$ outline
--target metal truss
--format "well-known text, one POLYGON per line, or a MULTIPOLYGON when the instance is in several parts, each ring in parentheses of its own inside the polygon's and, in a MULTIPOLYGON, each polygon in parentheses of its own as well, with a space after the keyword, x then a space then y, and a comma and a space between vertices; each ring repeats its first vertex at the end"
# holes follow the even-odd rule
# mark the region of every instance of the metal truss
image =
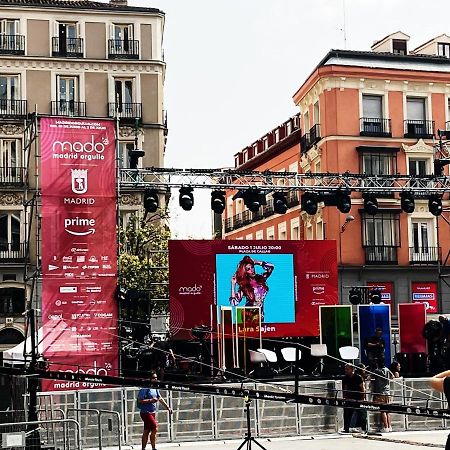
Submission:
POLYGON ((340 189, 373 194, 389 192, 397 192, 408 191, 422 195, 442 195, 450 191, 450 176, 437 177, 432 175, 416 177, 401 174, 376 176, 360 174, 344 173, 315 173, 301 174, 294 172, 269 172, 243 171, 224 169, 176 169, 156 168, 152 167, 144 169, 120 169, 120 188, 125 189, 154 188, 160 190, 167 190, 171 188, 190 187, 194 189, 230 190, 254 188, 265 192, 276 191, 285 192, 295 190, 306 192, 325 192, 340 189))

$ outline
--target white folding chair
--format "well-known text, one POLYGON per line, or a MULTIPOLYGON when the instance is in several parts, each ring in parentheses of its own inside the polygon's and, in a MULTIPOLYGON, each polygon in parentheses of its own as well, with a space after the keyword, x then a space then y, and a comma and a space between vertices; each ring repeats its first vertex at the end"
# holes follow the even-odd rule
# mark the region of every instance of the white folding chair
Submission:
POLYGON ((323 369, 323 359, 322 361, 323 356, 327 356, 327 345, 325 344, 311 344, 310 351, 311 349, 311 356, 319 358, 319 360, 315 366, 312 369, 311 373, 314 375, 319 375, 322 373, 323 369))
POLYGON ((358 359, 359 355, 359 350, 357 347, 351 346, 345 346, 340 348, 339 347, 339 352, 341 359, 346 360, 353 360, 358 359))
MULTIPOLYGON (((285 347, 281 349, 281 353, 285 361, 290 363, 288 367, 282 370, 282 371, 286 369, 290 369, 290 373, 293 373, 293 367, 297 364, 295 363, 301 359, 301 350, 300 350, 295 347, 285 347), (298 360, 297 357, 297 351, 298 353, 298 360)), ((302 372, 305 372, 301 368, 297 366, 298 370, 302 372)))

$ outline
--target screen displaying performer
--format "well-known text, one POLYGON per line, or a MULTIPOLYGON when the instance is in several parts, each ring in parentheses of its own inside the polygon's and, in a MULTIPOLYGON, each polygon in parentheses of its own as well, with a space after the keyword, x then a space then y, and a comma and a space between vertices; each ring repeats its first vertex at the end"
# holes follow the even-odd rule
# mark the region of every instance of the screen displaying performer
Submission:
POLYGON ((293 256, 289 254, 249 254, 245 255, 239 254, 216 254, 216 261, 217 291, 218 306, 238 306, 257 307, 261 308, 261 322, 270 323, 286 323, 295 322, 294 281, 293 256))

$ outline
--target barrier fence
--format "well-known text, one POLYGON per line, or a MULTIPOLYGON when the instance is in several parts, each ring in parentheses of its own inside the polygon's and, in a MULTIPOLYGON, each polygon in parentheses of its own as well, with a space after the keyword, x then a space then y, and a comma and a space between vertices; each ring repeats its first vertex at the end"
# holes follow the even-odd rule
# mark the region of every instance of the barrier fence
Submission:
MULTIPOLYGON (((138 389, 129 387, 44 394, 40 395, 41 408, 65 411, 66 417, 75 417, 80 424, 78 439, 83 448, 98 448, 123 445, 139 445, 142 432, 142 425, 136 401, 138 389)), ((246 432, 246 418, 243 397, 225 397, 187 392, 161 390, 161 395, 167 399, 174 412, 170 417, 163 407, 158 413, 159 431, 158 442, 174 442, 241 438, 246 432)), ((342 409, 324 405, 298 404, 256 399, 250 403, 252 429, 256 437, 274 437, 330 433, 335 433, 342 425, 342 409)), ((416 406, 445 407, 444 398, 431 390, 426 379, 396 379, 391 385, 392 403, 416 406), (430 400, 430 395, 440 400, 430 400)), ((394 431, 441 429, 446 427, 446 420, 425 416, 410 416, 398 414, 391 414, 394 431)), ((341 397, 341 380, 300 381, 299 393, 332 397, 341 397)), ((235 388, 266 390, 285 392, 294 392, 293 382, 272 384, 260 383, 229 384, 230 389, 235 388)), ((369 423, 372 428, 376 428, 378 417, 376 413, 369 413, 369 423)))

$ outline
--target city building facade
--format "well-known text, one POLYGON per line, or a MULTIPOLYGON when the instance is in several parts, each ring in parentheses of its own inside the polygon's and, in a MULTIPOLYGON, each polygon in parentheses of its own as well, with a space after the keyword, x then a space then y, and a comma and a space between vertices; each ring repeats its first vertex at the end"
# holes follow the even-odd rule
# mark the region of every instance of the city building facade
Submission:
MULTIPOLYGON (((158 167, 163 166, 167 130, 163 94, 165 67, 163 51, 164 13, 158 9, 128 6, 126 0, 112 0, 108 3, 93 2, 86 0, 0 0, 0 352, 23 340, 26 303, 34 298, 38 303, 40 230, 39 217, 39 135, 36 127, 40 116, 113 119, 117 125, 117 163, 120 168, 158 167), (139 149, 138 155, 128 153, 139 149)), ((129 214, 142 210, 142 191, 121 189, 118 196, 119 214, 123 224, 129 214)))
MULTIPOLYGON (((370 51, 331 50, 322 60, 292 97, 300 112, 286 123, 293 123, 288 129, 284 123, 235 155, 235 170, 266 170, 282 172, 388 175, 434 176, 434 159, 449 157, 445 132, 439 153, 439 130, 450 131, 450 37, 442 35, 413 50, 409 50, 409 36, 399 31, 375 43, 370 51)), ((241 200, 233 200, 234 192, 228 192, 226 212, 223 221, 223 238, 230 239, 336 239, 340 288, 340 302, 346 304, 351 287, 380 286, 383 301, 391 303, 393 316, 397 315, 397 304, 425 300, 429 312, 450 313, 449 259, 450 233, 448 193, 442 199, 443 213, 437 216, 430 212, 428 195, 415 195, 415 210, 409 214, 403 212, 400 195, 391 193, 387 184, 384 194, 377 194, 378 212, 372 216, 365 208, 363 194, 351 193, 351 210, 345 215, 335 207, 319 203, 317 213, 309 216, 301 207, 301 192, 289 191, 287 214, 275 214, 271 200, 256 213, 249 211, 241 200)), ((443 166, 444 174, 448 174, 448 166, 443 166)))

